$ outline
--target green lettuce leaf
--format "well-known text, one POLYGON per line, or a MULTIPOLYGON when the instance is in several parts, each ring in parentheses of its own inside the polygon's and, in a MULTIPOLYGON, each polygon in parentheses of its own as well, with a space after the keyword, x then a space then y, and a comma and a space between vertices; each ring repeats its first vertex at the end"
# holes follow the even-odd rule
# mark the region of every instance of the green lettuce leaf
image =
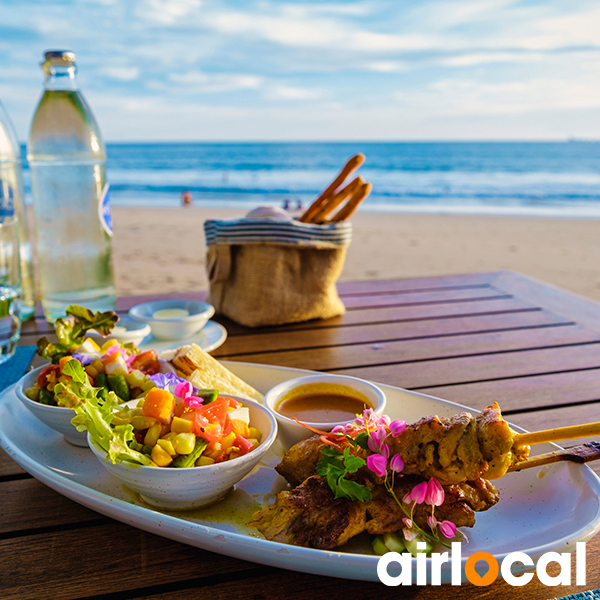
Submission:
POLYGON ((129 447, 129 443, 135 439, 132 424, 120 425, 113 428, 112 424, 114 410, 120 407, 119 399, 114 392, 109 392, 105 402, 96 396, 101 389, 91 387, 83 366, 76 359, 67 362, 63 370, 65 374, 71 376, 72 380, 55 385, 55 392, 58 401, 66 403, 62 406, 70 406, 77 414, 70 422, 81 432, 87 430, 94 441, 108 454, 107 459, 115 463, 120 460, 148 466, 154 465, 153 461, 147 456, 129 447))
POLYGON ((55 364, 64 356, 73 354, 83 342, 88 331, 94 329, 105 335, 109 334, 120 319, 115 311, 94 312, 89 309, 76 305, 71 305, 66 308, 67 318, 58 318, 55 324, 55 333, 59 342, 50 343, 46 337, 40 338, 37 343, 38 353, 41 357, 55 364))

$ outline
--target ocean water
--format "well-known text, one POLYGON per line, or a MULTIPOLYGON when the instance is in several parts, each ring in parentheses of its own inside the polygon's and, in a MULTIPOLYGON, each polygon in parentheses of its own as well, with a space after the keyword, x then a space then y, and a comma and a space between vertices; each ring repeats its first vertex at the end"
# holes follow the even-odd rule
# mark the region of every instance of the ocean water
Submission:
POLYGON ((180 206, 182 191, 191 191, 194 206, 252 208, 261 205, 281 205, 287 200, 295 207, 299 202, 305 207, 328 185, 348 158, 357 152, 366 154, 366 161, 358 172, 373 185, 373 192, 360 208, 369 211, 600 217, 600 143, 574 141, 561 143, 506 142, 306 143, 216 143, 108 144, 107 180, 111 183, 111 199, 114 206, 180 206))

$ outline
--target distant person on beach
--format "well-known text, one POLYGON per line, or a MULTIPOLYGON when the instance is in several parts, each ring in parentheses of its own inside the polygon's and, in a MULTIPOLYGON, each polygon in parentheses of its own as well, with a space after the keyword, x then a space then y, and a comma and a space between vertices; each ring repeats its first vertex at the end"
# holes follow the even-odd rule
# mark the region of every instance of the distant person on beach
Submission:
POLYGON ((192 197, 191 192, 190 192, 186 190, 182 194, 182 205, 185 206, 191 206, 192 204, 192 197))
POLYGON ((296 210, 303 210, 303 205, 302 201, 299 200, 297 203, 296 210))
POLYGON ((286 199, 283 204, 283 209, 287 211, 288 209, 289 211, 291 207, 290 202, 288 199, 286 199))

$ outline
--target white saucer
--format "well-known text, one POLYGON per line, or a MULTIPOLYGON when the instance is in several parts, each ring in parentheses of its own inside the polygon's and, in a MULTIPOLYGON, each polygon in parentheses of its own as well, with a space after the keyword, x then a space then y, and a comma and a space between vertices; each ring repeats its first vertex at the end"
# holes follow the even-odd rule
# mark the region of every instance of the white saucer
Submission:
POLYGON ((209 352, 221 346, 225 341, 227 337, 227 330, 222 325, 211 320, 209 320, 205 326, 198 332, 189 338, 173 340, 157 340, 151 335, 146 337, 139 346, 141 351, 152 349, 159 353, 165 350, 174 349, 184 345, 195 343, 207 352, 209 352))

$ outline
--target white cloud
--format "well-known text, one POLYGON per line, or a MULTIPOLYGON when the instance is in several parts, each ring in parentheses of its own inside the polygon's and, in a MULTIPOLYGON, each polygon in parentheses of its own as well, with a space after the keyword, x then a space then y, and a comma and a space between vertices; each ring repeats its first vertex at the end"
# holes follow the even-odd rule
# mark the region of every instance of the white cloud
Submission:
POLYGON ((254 75, 246 74, 212 73, 207 73, 195 70, 184 73, 173 73, 168 78, 175 83, 192 88, 198 92, 210 93, 246 89, 257 89, 263 81, 262 77, 254 75))
POLYGON ((137 79, 139 75, 139 68, 135 67, 121 66, 107 66, 102 69, 102 72, 109 77, 113 79, 124 81, 131 81, 137 79))
POLYGON ((202 5, 202 0, 144 0, 138 4, 136 12, 139 17, 146 21, 161 25, 172 25, 185 19, 188 19, 191 15, 196 14, 198 10, 202 5))
POLYGON ((323 95, 322 91, 282 85, 276 85, 269 88, 266 95, 268 99, 279 100, 313 100, 321 98, 323 95))

